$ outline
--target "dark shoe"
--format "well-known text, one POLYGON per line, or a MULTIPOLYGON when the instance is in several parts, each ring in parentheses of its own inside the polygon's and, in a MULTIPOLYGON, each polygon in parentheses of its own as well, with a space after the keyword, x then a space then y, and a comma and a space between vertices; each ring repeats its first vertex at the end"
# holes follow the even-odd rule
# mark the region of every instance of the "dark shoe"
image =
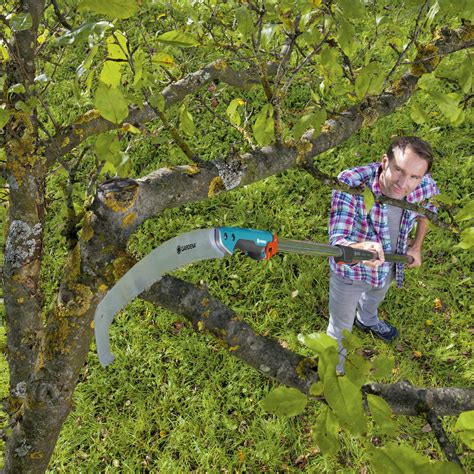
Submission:
POLYGON ((367 326, 360 322, 356 316, 354 323, 356 327, 364 331, 369 331, 377 337, 381 339, 386 342, 390 342, 397 338, 399 334, 397 329, 386 321, 380 320, 373 326, 367 326))

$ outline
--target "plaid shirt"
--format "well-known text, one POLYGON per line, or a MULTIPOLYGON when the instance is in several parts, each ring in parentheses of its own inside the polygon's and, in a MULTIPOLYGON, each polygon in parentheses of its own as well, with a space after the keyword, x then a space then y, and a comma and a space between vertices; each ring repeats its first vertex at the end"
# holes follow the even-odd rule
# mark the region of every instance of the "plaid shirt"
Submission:
MULTIPOLYGON (((329 226, 329 244, 334 245, 347 245, 364 241, 376 241, 381 243, 384 251, 400 254, 406 254, 409 234, 413 227, 419 214, 413 211, 404 209, 402 213, 400 228, 396 249, 391 249, 389 230, 387 205, 375 203, 370 213, 366 216, 363 195, 352 195, 341 191, 333 190, 332 197, 329 226)), ((330 261, 331 270, 339 276, 355 281, 362 281, 368 283, 374 287, 381 287, 391 268, 391 263, 386 262, 376 269, 372 269, 361 263, 349 265, 345 264, 337 264, 331 256, 330 261)), ((381 171, 381 163, 373 163, 368 165, 346 170, 340 173, 338 177, 339 181, 353 187, 363 184, 370 187, 375 196, 382 195, 378 178, 381 171)), ((430 175, 426 174, 416 189, 404 199, 410 203, 420 203, 441 192, 430 175)), ((404 265, 396 262, 395 267, 397 285, 401 287, 404 277, 404 265)), ((431 211, 436 212, 436 207, 425 201, 422 206, 431 211)))

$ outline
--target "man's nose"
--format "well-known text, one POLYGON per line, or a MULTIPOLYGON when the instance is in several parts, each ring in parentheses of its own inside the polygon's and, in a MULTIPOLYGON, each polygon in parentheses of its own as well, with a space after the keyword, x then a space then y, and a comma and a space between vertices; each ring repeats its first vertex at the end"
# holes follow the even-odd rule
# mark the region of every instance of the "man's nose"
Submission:
POLYGON ((408 183, 408 177, 403 177, 403 176, 399 178, 398 183, 397 183, 400 188, 405 189, 408 183))

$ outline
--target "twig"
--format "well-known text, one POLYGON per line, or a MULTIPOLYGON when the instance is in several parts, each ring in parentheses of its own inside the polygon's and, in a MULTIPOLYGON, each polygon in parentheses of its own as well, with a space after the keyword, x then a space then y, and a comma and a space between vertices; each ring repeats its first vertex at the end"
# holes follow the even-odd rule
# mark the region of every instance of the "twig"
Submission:
POLYGON ((320 43, 316 46, 314 48, 305 58, 297 68, 295 68, 291 75, 286 82, 282 88, 282 92, 285 93, 291 84, 294 79, 303 67, 311 60, 314 55, 318 53, 321 48, 326 41, 331 31, 327 31, 320 43))
POLYGON ((402 60, 412 45, 416 40, 419 34, 420 30, 419 25, 423 11, 429 0, 425 0, 424 4, 420 8, 416 21, 413 33, 411 37, 409 42, 404 49, 399 55, 398 59, 389 72, 386 77, 384 81, 383 88, 381 89, 385 90, 387 84, 390 78, 394 73, 399 66, 402 60))
POLYGON ((453 445, 450 441, 444 429, 441 421, 437 415, 433 410, 428 410, 426 413, 426 418, 432 429, 437 439, 440 446, 444 452, 448 461, 453 462, 457 464, 462 467, 461 461, 460 460, 456 453, 455 447, 453 445))
POLYGON ((286 67, 293 51, 294 46, 297 38, 301 33, 299 30, 299 24, 301 20, 301 16, 302 15, 298 14, 295 19, 294 24, 294 33, 289 34, 287 39, 283 48, 283 56, 278 66, 274 81, 275 89, 278 89, 281 81, 286 70, 286 67))
MULTIPOLYGON (((326 185, 334 189, 342 191, 352 195, 358 195, 363 194, 365 188, 361 186, 351 187, 339 181, 338 179, 325 174, 317 168, 310 159, 306 159, 301 163, 301 167, 311 174, 316 179, 326 185)), ((375 203, 385 203, 403 209, 409 210, 425 216, 432 222, 441 228, 453 230, 452 226, 443 222, 438 218, 437 214, 425 208, 421 205, 390 198, 386 196, 374 196, 375 203)))
POLYGON ((51 4, 52 4, 56 15, 59 21, 63 26, 69 30, 72 30, 72 26, 68 23, 62 14, 57 3, 57 0, 51 0, 51 4))
POLYGON ((212 114, 218 119, 224 123, 228 126, 232 127, 238 131, 253 148, 254 144, 251 136, 246 129, 235 124, 231 122, 223 116, 215 111, 207 104, 205 102, 201 97, 197 97, 198 100, 202 106, 203 106, 212 114))

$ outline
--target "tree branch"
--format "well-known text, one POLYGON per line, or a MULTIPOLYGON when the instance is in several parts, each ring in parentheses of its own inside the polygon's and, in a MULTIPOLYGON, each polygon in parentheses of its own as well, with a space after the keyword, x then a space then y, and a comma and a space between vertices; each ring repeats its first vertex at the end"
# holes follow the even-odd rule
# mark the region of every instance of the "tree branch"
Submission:
MULTIPOLYGON (((318 137, 309 135, 308 138, 313 145, 313 151, 308 156, 316 156, 322 148, 326 150, 335 146, 345 140, 364 125, 370 124, 378 119, 386 116, 408 101, 415 89, 419 76, 412 74, 406 74, 391 90, 375 97, 370 97, 360 104, 341 113, 338 121, 327 121, 326 128, 336 128, 333 133, 322 134, 318 137), (341 131, 336 129, 342 127, 341 131)), ((259 75, 255 70, 235 71, 223 60, 217 60, 200 70, 190 74, 178 81, 166 87, 162 92, 165 99, 165 109, 183 100, 186 95, 195 92, 203 86, 214 81, 220 81, 242 90, 247 90, 260 83, 259 75)), ((121 125, 114 124, 100 117, 97 111, 93 110, 78 118, 76 122, 62 129, 52 139, 42 143, 45 147, 45 154, 49 165, 62 155, 77 147, 80 143, 92 135, 119 128, 121 125)), ((469 36, 472 27, 467 25, 458 31, 448 30, 443 30, 441 37, 435 41, 434 45, 442 56, 464 48, 471 47, 474 43, 469 36)), ((156 114, 149 105, 145 104, 142 108, 135 106, 130 106, 126 122, 139 125, 157 118, 156 114)), ((277 64, 267 65, 269 76, 276 73, 277 64)), ((430 59, 423 59, 422 62, 430 59)))
POLYGON ((461 461, 457 455, 454 445, 450 442, 449 438, 444 430, 442 422, 437 415, 433 410, 427 410, 426 417, 428 422, 432 428, 440 446, 444 452, 446 456, 447 460, 455 463, 462 467, 461 461))
MULTIPOLYGON (((351 187, 339 181, 337 178, 327 175, 319 170, 309 158, 301 165, 303 169, 309 172, 314 178, 333 189, 336 189, 352 195, 359 195, 364 193, 365 187, 361 186, 355 187, 351 187)), ((396 207, 413 211, 425 216, 432 222, 442 229, 452 229, 452 226, 440 220, 437 214, 427 209, 420 204, 410 203, 404 200, 398 200, 385 196, 374 196, 375 202, 389 204, 396 207)))
MULTIPOLYGON (((230 353, 256 369, 264 376, 285 385, 296 388, 307 395, 312 384, 318 381, 315 362, 285 349, 276 341, 256 334, 249 325, 239 319, 234 311, 212 296, 206 289, 200 288, 171 276, 165 276, 162 280, 151 287, 149 291, 140 295, 145 300, 181 315, 190 321, 197 331, 207 331, 222 342, 230 353)), ((402 415, 419 415, 419 406, 425 406, 438 415, 456 415, 464 411, 474 409, 474 388, 417 388, 404 381, 391 384, 370 383, 362 387, 363 392, 380 396, 388 402, 395 414, 402 415)))
POLYGON ((57 0, 51 0, 51 4, 52 4, 56 15, 59 21, 66 29, 70 30, 74 29, 72 27, 67 21, 62 14, 60 10, 58 5, 57 0))
POLYGON ((426 0, 419 10, 418 16, 415 24, 413 33, 408 43, 400 54, 396 62, 391 69, 385 78, 384 83, 382 89, 384 90, 391 77, 399 66, 412 44, 416 42, 418 36, 420 31, 419 23, 421 19, 422 14, 429 0, 426 0))

